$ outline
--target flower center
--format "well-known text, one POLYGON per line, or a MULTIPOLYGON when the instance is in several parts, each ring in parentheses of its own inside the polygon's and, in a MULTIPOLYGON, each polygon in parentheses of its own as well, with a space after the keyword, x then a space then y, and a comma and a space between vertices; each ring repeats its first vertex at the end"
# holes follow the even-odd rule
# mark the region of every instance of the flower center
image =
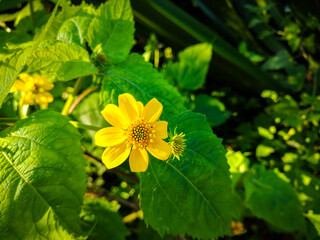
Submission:
POLYGON ((135 141, 141 143, 147 140, 148 140, 149 136, 149 132, 148 128, 146 128, 144 124, 141 124, 137 126, 132 129, 132 134, 131 132, 132 136, 134 142, 135 141))
POLYGON ((153 141, 151 138, 154 137, 152 129, 154 127, 150 124, 147 124, 140 120, 137 121, 137 122, 133 124, 127 129, 126 130, 127 136, 128 134, 128 139, 127 141, 128 147, 133 146, 133 148, 143 147, 147 147, 149 143, 153 141))

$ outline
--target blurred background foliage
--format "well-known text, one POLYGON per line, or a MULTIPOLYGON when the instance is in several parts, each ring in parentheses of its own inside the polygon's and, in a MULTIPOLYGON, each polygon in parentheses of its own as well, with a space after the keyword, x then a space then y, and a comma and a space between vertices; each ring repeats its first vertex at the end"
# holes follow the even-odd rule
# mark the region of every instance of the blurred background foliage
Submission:
MULTIPOLYGON (((238 203, 242 210, 240 219, 242 231, 236 223, 233 228, 236 239, 319 239, 320 231, 320 157, 319 144, 320 96, 319 91, 320 31, 320 0, 287 0, 283 1, 261 0, 184 0, 132 0, 136 31, 133 51, 143 54, 145 60, 151 62, 182 94, 186 106, 193 111, 205 114, 215 134, 223 139, 223 143, 228 150, 227 157, 230 167, 233 189, 239 199, 238 203), (298 213, 303 213, 305 218, 301 217, 298 213)), ((85 211, 97 211, 93 206, 100 206, 111 215, 119 210, 130 232, 117 229, 123 233, 110 239, 161 239, 156 232, 144 224, 137 204, 139 191, 136 178, 129 180, 126 176, 127 165, 117 170, 107 171, 93 158, 101 155, 101 151, 92 144, 93 131, 86 131, 83 143, 88 153, 88 189, 97 189, 114 204, 87 200, 85 211), (121 210, 113 200, 121 203, 121 210)), ((2 1, 0 3, 0 36, 1 56, 8 54, 11 49, 19 48, 19 44, 32 40, 32 36, 47 22, 55 1, 33 1, 31 14, 30 1, 22 0, 2 1)), ((92 93, 80 103, 71 116, 85 124, 104 127, 104 122, 95 106, 99 105, 99 93, 92 93)), ((56 101, 49 106, 53 108, 61 108, 66 90, 57 83, 53 93, 56 101)), ((16 108, 9 97, 5 103, 11 107, 3 107, 1 114, 14 117, 15 113, 9 111, 16 108)), ((88 0, 85 2, 97 5, 104 1, 88 0)), ((72 0, 73 4, 80 4, 81 0, 72 0)), ((164 239, 175 239, 172 235, 164 239)), ((185 239, 181 235, 177 239, 185 239)))

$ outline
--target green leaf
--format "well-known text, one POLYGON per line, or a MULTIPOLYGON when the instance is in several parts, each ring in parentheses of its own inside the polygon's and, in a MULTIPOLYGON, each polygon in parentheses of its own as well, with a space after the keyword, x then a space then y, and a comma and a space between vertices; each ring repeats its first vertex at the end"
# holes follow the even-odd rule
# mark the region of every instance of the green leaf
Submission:
POLYGON ((32 55, 32 59, 28 67, 27 72, 34 72, 39 71, 43 75, 47 76, 49 80, 50 79, 56 81, 66 81, 74 79, 79 77, 98 73, 96 68, 90 61, 89 55, 87 51, 83 48, 79 46, 74 44, 70 44, 60 41, 43 41, 39 46, 32 55))
POLYGON ((0 133, 0 199, 0 235, 5 239, 72 239, 82 233, 79 216, 86 186, 85 162, 82 153, 80 141, 81 136, 75 128, 69 123, 67 118, 52 111, 47 110, 37 112, 26 119, 17 121, 14 126, 0 133))
POLYGON ((256 217, 263 219, 275 227, 284 231, 290 232, 295 231, 304 231, 306 228, 306 223, 302 214, 302 208, 297 198, 297 196, 292 186, 280 178, 271 170, 266 170, 261 167, 255 175, 246 175, 244 180, 245 194, 245 201, 248 207, 256 217))
POLYGON ((193 110, 196 112, 198 112, 206 115, 206 118, 209 123, 212 127, 221 125, 223 123, 231 116, 231 112, 227 111, 226 110, 224 104, 216 98, 214 98, 204 94, 200 94, 195 97, 195 107, 193 110))
POLYGON ((294 65, 293 60, 289 53, 285 50, 280 50, 275 56, 271 57, 263 64, 262 69, 267 70, 278 70, 280 69, 292 67, 294 65))
POLYGON ((107 59, 113 63, 119 63, 125 60, 130 51, 132 47, 134 36, 134 24, 131 6, 129 0, 111 0, 101 5, 97 10, 96 16, 94 17, 88 30, 88 41, 89 45, 95 53, 103 53, 107 59))
POLYGON ((226 151, 222 145, 221 140, 214 135, 204 116, 202 115, 190 112, 185 112, 172 118, 169 122, 169 129, 176 129, 178 133, 184 132, 187 146, 180 160, 170 160, 166 162, 151 157, 148 169, 145 173, 141 174, 141 185, 140 189, 141 201, 141 205, 146 223, 151 225, 155 229, 163 236, 164 233, 179 234, 187 234, 195 238, 204 239, 213 239, 230 233, 231 227, 231 220, 238 217, 239 203, 235 202, 231 189, 231 183, 229 173, 229 167, 225 155, 226 151))
POLYGON ((272 140, 274 137, 274 135, 267 129, 260 126, 257 127, 259 135, 267 139, 272 140))
POLYGON ((84 201, 83 211, 82 215, 84 215, 83 219, 90 224, 88 225, 95 224, 93 229, 88 239, 91 240, 106 240, 104 239, 113 240, 125 240, 130 233, 122 221, 121 215, 117 211, 118 207, 113 206, 115 205, 102 198, 96 198, 86 197, 84 201))
POLYGON ((21 71, 23 70, 24 66, 30 62, 30 56, 38 46, 45 36, 47 32, 50 27, 55 15, 59 5, 56 5, 46 25, 39 36, 34 40, 32 47, 27 48, 23 50, 17 51, 8 56, 0 61, 0 83, 2 87, 0 89, 0 108, 4 100, 4 99, 9 92, 11 87, 21 71))
POLYGON ((141 56, 137 54, 130 54, 125 62, 113 67, 110 67, 107 71, 104 77, 101 96, 102 103, 105 105, 111 103, 117 104, 118 95, 124 93, 130 93, 139 101, 145 104, 153 98, 155 98, 163 104, 163 111, 161 118, 165 120, 169 120, 174 115, 186 110, 183 104, 180 94, 170 85, 164 80, 162 75, 154 69, 150 63, 145 62, 141 56))
POLYGON ((177 81, 179 87, 189 90, 196 90, 202 87, 205 81, 206 75, 207 74, 212 54, 212 45, 208 43, 201 43, 186 48, 178 54, 179 61, 175 63, 169 63, 166 72, 167 75, 177 81))
POLYGON ((87 36, 88 30, 92 21, 94 17, 94 14, 91 14, 89 10, 94 11, 93 9, 85 7, 78 12, 76 16, 70 18, 62 24, 62 25, 59 29, 57 36, 57 39, 68 43, 76 43, 76 44, 85 46, 85 44, 87 40, 87 36))
POLYGON ((13 84, 19 73, 25 64, 28 58, 31 49, 29 49, 25 51, 17 51, 7 56, 3 59, 0 62, 0 75, 1 79, 0 82, 1 86, 0 91, 0 108, 5 98, 9 92, 11 87, 13 84))
POLYGON ((312 223, 317 231, 317 232, 320 237, 320 214, 315 214, 311 211, 310 211, 306 214, 305 215, 312 223))
POLYGON ((64 22, 73 17, 77 15, 84 7, 84 2, 82 5, 78 6, 73 6, 75 5, 70 6, 67 4, 63 3, 62 6, 62 11, 57 14, 49 28, 47 33, 45 37, 45 39, 49 39, 56 40, 57 38, 58 33, 63 26, 64 22))
POLYGON ((274 152, 275 152, 274 148, 266 145, 260 144, 259 144, 256 149, 256 156, 259 157, 267 157, 274 152))

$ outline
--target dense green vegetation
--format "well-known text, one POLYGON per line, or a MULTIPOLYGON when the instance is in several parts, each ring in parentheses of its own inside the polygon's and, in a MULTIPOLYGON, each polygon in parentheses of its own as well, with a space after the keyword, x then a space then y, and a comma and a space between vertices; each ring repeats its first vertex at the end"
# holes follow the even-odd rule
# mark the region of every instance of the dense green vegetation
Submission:
POLYGON ((195 0, 191 1, 145 0, 74 1, 56 0, 1 0, 0 6, 0 237, 6 239, 230 239, 320 239, 320 152, 319 147, 320 121, 319 60, 320 1, 222 0, 195 0), (129 93, 145 106, 154 97, 163 105, 160 121, 168 121, 168 138, 164 140, 173 147, 175 136, 183 137, 186 146, 182 154, 164 161, 159 160, 150 151, 148 169, 144 172, 134 173, 128 160, 116 168, 109 169, 102 163, 104 148, 96 145, 94 140, 97 130, 111 126, 100 112, 109 104, 121 105, 119 95, 129 93))

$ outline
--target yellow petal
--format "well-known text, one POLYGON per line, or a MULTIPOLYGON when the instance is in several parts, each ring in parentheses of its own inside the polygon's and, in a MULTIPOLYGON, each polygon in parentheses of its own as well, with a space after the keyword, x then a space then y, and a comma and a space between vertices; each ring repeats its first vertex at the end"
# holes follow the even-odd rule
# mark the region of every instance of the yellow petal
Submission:
POLYGON ((52 89, 54 86, 54 84, 50 82, 48 82, 47 78, 44 76, 35 76, 34 79, 35 85, 36 83, 38 87, 44 89, 42 90, 47 90, 47 91, 52 89))
POLYGON ((26 73, 22 73, 18 75, 20 76, 19 77, 22 81, 27 82, 33 81, 33 78, 30 74, 26 73))
POLYGON ((134 172, 145 172, 147 169, 149 161, 149 157, 147 152, 144 147, 141 149, 132 149, 129 159, 129 163, 131 171, 134 172))
POLYGON ((12 86, 12 90, 9 90, 13 92, 16 91, 21 92, 25 91, 25 84, 26 86, 25 82, 22 81, 18 79, 14 82, 14 85, 12 86))
POLYGON ((126 147, 126 144, 119 144, 119 145, 111 147, 106 148, 103 153, 102 156, 102 161, 108 169, 114 168, 118 166, 124 162, 128 157, 130 153, 131 149, 126 147))
POLYGON ((100 130, 96 133, 94 137, 95 139, 95 144, 99 146, 105 147, 114 146, 124 142, 127 138, 124 131, 122 129, 114 127, 108 127, 100 130))
POLYGON ((139 101, 137 101, 137 103, 139 111, 139 118, 141 116, 143 111, 144 107, 143 103, 139 101))
POLYGON ((142 114, 143 119, 144 117, 145 122, 154 122, 158 120, 162 112, 163 108, 162 104, 161 104, 155 97, 148 102, 144 108, 142 114))
POLYGON ((34 103, 34 99, 33 98, 34 96, 32 92, 30 91, 28 92, 26 92, 22 97, 22 104, 25 105, 29 105, 34 103))
POLYGON ((169 157, 172 151, 172 150, 169 144, 162 140, 157 138, 153 138, 153 142, 149 143, 147 149, 154 157, 159 159, 162 160, 167 160, 169 157))
POLYGON ((35 96, 35 102, 40 105, 48 105, 48 103, 52 102, 54 98, 53 97, 51 94, 52 93, 46 92, 39 92, 41 93, 36 93, 35 96))
POLYGON ((119 107, 113 104, 108 104, 101 112, 101 113, 107 122, 114 126, 122 129, 126 129, 129 125, 129 123, 128 121, 119 108, 119 107))
POLYGON ((167 130, 168 122, 166 121, 156 121, 158 122, 154 123, 154 127, 153 128, 154 132, 151 133, 154 134, 156 138, 164 139, 168 137, 167 130))
POLYGON ((138 119, 139 115, 139 110, 136 99, 130 94, 129 93, 125 93, 118 96, 118 99, 119 107, 122 112, 127 118, 129 122, 132 122, 138 119))

